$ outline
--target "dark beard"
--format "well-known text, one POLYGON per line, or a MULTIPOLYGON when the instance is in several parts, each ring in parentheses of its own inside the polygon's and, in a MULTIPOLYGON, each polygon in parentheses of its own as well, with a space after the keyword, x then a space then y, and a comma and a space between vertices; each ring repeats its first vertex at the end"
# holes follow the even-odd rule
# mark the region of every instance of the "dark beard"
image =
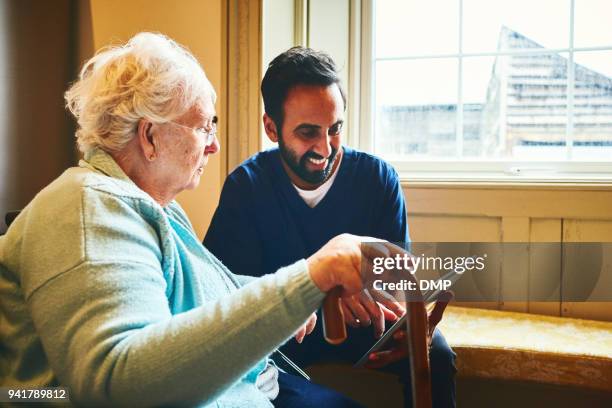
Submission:
POLYGON ((310 184, 319 184, 324 182, 331 174, 336 158, 338 150, 332 147, 332 150, 328 160, 327 166, 321 171, 309 171, 306 166, 306 162, 308 158, 323 159, 323 157, 315 153, 310 151, 304 154, 299 161, 295 152, 287 148, 283 141, 282 137, 279 137, 279 148, 281 156, 286 163, 295 174, 301 179, 310 184))

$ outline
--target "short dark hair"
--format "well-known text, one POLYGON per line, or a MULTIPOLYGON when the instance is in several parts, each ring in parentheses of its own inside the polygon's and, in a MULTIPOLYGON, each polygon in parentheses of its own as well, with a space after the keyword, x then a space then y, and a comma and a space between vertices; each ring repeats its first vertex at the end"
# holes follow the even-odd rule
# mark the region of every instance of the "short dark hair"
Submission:
POLYGON ((299 85, 329 86, 336 84, 340 91, 346 110, 346 97, 339 78, 335 63, 328 54, 301 46, 295 46, 279 55, 271 61, 262 81, 261 86, 265 112, 272 118, 278 128, 282 127, 284 114, 283 107, 287 94, 292 87, 299 85))

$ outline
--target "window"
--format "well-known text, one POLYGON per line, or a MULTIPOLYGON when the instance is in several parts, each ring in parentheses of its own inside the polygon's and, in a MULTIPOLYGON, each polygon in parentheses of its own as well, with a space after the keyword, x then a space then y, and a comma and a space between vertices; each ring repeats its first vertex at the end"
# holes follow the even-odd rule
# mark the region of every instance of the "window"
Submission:
POLYGON ((363 107, 365 115, 374 118, 370 132, 364 132, 373 152, 393 162, 400 172, 410 172, 412 177, 491 179, 575 180, 611 181, 612 177, 612 31, 609 24, 612 2, 605 0, 377 0, 364 9, 362 36, 371 36, 371 47, 364 47, 366 76, 372 79, 372 88, 363 107))

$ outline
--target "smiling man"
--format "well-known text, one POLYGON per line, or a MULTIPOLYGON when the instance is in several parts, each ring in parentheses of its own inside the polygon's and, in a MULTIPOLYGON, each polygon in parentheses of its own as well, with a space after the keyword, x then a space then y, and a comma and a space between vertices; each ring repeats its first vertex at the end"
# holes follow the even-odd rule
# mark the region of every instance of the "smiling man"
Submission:
MULTIPOLYGON (((275 58, 270 64, 261 85, 265 109, 263 121, 266 134, 278 147, 255 155, 236 168, 225 181, 220 201, 203 244, 236 273, 257 276, 274 272, 280 267, 309 256, 334 236, 345 233, 375 237, 394 242, 409 242, 405 203, 397 174, 392 167, 377 157, 342 146, 342 131, 345 119, 346 99, 333 60, 325 54, 303 47, 294 47, 275 58)), ((349 340, 340 346, 331 346, 324 342, 320 323, 312 335, 304 338, 301 345, 293 341, 285 345, 283 350, 299 364, 306 366, 318 361, 339 360, 354 363, 384 331, 385 318, 392 321, 403 311, 396 303, 378 304, 364 294, 350 299, 342 299, 346 322, 353 327, 349 332, 349 340), (374 332, 361 328, 370 325, 374 332)), ((434 407, 454 406, 454 354, 440 333, 436 330, 431 347, 432 382, 434 407)), ((395 371, 406 374, 406 361, 395 366, 395 371)), ((409 379, 404 376, 405 394, 410 394, 409 379)))

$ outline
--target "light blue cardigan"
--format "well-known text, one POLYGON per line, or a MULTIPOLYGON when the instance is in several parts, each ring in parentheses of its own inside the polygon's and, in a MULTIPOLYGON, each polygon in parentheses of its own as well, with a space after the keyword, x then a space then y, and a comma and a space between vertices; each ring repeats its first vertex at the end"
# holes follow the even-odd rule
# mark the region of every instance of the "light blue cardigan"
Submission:
MULTIPOLYGON (((109 155, 95 149, 78 168, 71 168, 37 195, 0 240, 0 375, 2 386, 44 386, 61 384, 70 387, 74 402, 88 404, 144 406, 168 404, 207 405, 230 407, 272 406, 270 401, 254 384, 271 351, 288 339, 320 304, 324 295, 311 280, 304 260, 257 280, 232 274, 202 246, 180 206, 175 201, 163 208, 131 181, 109 155)), ((241 256, 241 248, 234 248, 236 256, 241 256)))

